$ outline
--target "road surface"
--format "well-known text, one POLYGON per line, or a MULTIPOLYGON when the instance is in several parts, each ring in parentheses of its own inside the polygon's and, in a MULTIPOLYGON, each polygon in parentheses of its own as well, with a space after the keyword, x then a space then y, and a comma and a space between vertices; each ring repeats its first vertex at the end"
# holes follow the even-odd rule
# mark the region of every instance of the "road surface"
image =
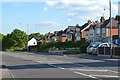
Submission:
POLYGON ((118 80, 119 76, 118 65, 119 67, 119 61, 117 59, 112 61, 107 61, 94 59, 86 58, 85 56, 83 57, 76 57, 72 56, 58 55, 40 54, 31 53, 25 52, 12 52, 10 53, 6 52, 2 52, 2 61, 7 67, 10 71, 13 78, 74 78, 85 79, 100 80, 115 80, 113 79, 118 80))

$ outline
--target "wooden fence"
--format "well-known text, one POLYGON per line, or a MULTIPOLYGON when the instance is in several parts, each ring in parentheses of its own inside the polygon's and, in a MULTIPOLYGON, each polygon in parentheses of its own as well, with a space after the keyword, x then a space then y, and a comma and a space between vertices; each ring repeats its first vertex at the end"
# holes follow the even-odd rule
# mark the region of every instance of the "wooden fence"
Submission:
MULTIPOLYGON (((99 47, 97 52, 99 53, 97 54, 110 55, 111 55, 110 52, 110 47, 99 47)), ((113 47, 112 50, 112 55, 113 55, 120 56, 120 47, 113 47)))

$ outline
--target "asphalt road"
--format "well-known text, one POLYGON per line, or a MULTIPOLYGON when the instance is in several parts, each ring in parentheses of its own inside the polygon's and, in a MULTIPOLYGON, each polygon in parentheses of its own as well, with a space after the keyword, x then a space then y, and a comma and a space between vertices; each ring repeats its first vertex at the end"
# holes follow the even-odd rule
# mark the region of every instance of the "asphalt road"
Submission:
POLYGON ((116 80, 118 80, 119 76, 119 69, 118 71, 119 62, 118 60, 108 61, 99 60, 90 58, 87 58, 87 54, 86 56, 82 56, 78 57, 74 56, 56 55, 41 54, 37 54, 25 52, 16 52, 12 53, 2 52, 2 62, 6 64, 7 67, 10 71, 14 79, 15 78, 81 78, 79 79, 88 78, 94 80, 113 80, 113 77, 116 80))

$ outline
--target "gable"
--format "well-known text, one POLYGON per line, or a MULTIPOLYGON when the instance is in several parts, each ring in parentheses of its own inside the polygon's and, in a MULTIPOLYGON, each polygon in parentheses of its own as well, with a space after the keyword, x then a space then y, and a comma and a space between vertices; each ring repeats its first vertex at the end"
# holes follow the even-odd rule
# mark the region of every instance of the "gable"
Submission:
POLYGON ((35 38, 31 38, 33 39, 29 40, 27 46, 33 46, 37 45, 37 40, 35 38))

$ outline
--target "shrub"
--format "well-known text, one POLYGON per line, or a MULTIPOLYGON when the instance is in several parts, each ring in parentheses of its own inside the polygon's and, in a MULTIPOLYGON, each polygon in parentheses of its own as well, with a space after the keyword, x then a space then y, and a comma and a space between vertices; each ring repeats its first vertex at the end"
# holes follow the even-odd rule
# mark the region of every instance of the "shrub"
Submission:
POLYGON ((85 53, 88 45, 90 44, 86 42, 84 44, 80 45, 80 49, 82 53, 85 53))
POLYGON ((41 51, 54 50, 66 50, 68 48, 75 48, 75 50, 82 50, 76 53, 85 52, 86 52, 86 47, 87 49, 88 43, 87 42, 77 41, 69 41, 62 43, 64 42, 47 42, 43 41, 45 42, 38 42, 37 46, 38 50, 38 51, 43 52, 41 51))

